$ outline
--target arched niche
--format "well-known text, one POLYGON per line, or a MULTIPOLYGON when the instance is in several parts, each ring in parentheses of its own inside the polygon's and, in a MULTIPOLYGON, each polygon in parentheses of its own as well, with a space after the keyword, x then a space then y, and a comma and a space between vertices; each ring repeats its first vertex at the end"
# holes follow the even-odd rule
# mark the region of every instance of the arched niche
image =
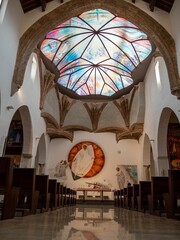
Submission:
POLYGON ((35 163, 36 173, 40 175, 44 174, 45 172, 46 156, 46 145, 45 136, 43 133, 40 138, 41 139, 36 139, 37 141, 39 140, 39 142, 37 148, 35 159, 35 163))
POLYGON ((4 147, 3 156, 12 158, 14 163, 15 168, 16 167, 19 167, 21 163, 22 148, 23 148, 24 137, 22 121, 21 117, 20 112, 18 109, 14 114, 10 123, 8 132, 4 147))
POLYGON ((152 149, 151 143, 153 140, 148 138, 150 137, 146 134, 145 133, 143 148, 143 180, 149 181, 151 180, 151 176, 155 175, 154 161, 152 149))
POLYGON ((32 145, 33 141, 32 134, 32 123, 30 113, 28 107, 24 105, 25 106, 21 106, 18 110, 20 112, 21 120, 22 118, 23 134, 23 146, 22 151, 21 162, 20 167, 29 167, 31 166, 32 156, 32 145))
POLYGON ((169 33, 156 21, 151 17, 143 11, 135 6, 125 1, 113 0, 109 1, 95 0, 88 1, 84 0, 72 0, 64 3, 54 10, 47 14, 41 18, 30 27, 23 35, 20 40, 19 45, 13 79, 12 81, 11 92, 12 95, 20 88, 23 82, 24 74, 28 59, 30 55, 36 48, 38 44, 44 37, 48 31, 67 20, 84 12, 96 8, 101 8, 109 11, 118 16, 125 18, 136 25, 144 31, 150 38, 158 48, 165 60, 168 72, 170 84, 171 92, 179 98, 180 98, 180 80, 178 70, 177 60, 176 55, 175 43, 173 39, 169 33))
POLYGON ((168 174, 169 164, 168 154, 167 147, 167 140, 168 130, 168 126, 170 122, 178 122, 178 119, 172 109, 168 108, 164 108, 161 114, 158 130, 157 137, 158 146, 157 144, 158 154, 158 165, 159 175, 163 176, 168 174))

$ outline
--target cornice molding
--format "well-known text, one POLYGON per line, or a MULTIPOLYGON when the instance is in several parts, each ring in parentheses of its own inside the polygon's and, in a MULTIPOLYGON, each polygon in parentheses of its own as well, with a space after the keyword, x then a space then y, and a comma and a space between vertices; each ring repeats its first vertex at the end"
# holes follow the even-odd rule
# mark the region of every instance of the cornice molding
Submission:
POLYGON ((69 126, 65 126, 62 128, 66 131, 80 131, 93 132, 93 130, 89 128, 79 125, 67 125, 69 126))
POLYGON ((69 132, 71 131, 64 131, 64 129, 47 128, 46 133, 47 131, 47 133, 51 139, 56 138, 65 138, 71 141, 72 142, 74 137, 74 133, 73 131, 69 132))
POLYGON ((50 114, 46 112, 41 112, 41 117, 43 117, 45 121, 46 125, 46 128, 51 127, 58 129, 59 127, 59 125, 55 118, 50 114))
POLYGON ((130 128, 116 127, 109 127, 98 129, 90 129, 86 127, 79 125, 71 125, 62 127, 60 126, 59 125, 54 117, 48 113, 42 111, 41 115, 44 119, 46 124, 46 132, 50 137, 51 138, 66 138, 70 140, 71 141, 73 141, 74 135, 74 131, 82 131, 100 133, 110 132, 116 134, 116 138, 117 142, 123 139, 134 139, 139 140, 139 139, 143 132, 143 124, 133 124, 130 128))
POLYGON ((123 139, 134 139, 139 141, 139 139, 141 136, 143 132, 143 124, 134 124, 129 128, 124 129, 124 131, 116 134, 116 141, 118 142, 123 139))

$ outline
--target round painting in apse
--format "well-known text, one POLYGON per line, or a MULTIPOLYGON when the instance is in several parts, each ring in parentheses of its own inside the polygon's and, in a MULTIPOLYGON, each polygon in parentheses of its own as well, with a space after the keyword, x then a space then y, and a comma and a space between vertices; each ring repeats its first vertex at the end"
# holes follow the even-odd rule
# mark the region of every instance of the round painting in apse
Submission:
POLYGON ((70 150, 68 158, 70 169, 71 167, 72 176, 74 180, 76 180, 82 178, 87 178, 92 177, 99 173, 102 169, 104 165, 105 159, 104 153, 102 149, 95 143, 88 141, 84 141, 77 144, 70 150))

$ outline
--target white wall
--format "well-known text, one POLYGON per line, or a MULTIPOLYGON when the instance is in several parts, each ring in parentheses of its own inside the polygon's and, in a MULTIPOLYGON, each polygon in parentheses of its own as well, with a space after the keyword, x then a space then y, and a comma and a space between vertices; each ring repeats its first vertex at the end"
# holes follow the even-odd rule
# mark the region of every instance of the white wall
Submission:
POLYGON ((0 154, 2 154, 4 145, 5 137, 7 136, 10 123, 16 110, 22 106, 27 106, 29 110, 32 123, 32 158, 29 162, 24 162, 23 166, 33 166, 38 142, 35 138, 39 136, 45 131, 45 127, 44 120, 40 116, 39 104, 40 96, 40 83, 39 74, 37 70, 36 78, 33 82, 30 76, 32 61, 32 55, 30 58, 26 70, 24 78, 24 82, 22 86, 16 94, 11 97, 11 85, 18 46, 20 36, 21 26, 23 18, 23 14, 21 6, 19 1, 8 1, 7 7, 3 21, 0 25, 0 51, 1 55, 0 62, 0 82, 1 96, 0 129, 0 154), (13 106, 13 109, 7 111, 7 106, 13 106))
POLYGON ((154 159, 156 163, 156 174, 158 175, 160 174, 161 164, 158 160, 160 156, 159 157, 158 144, 157 138, 158 136, 158 131, 161 114, 163 109, 167 107, 171 109, 172 109, 177 116, 180 121, 180 113, 179 109, 180 109, 179 101, 175 96, 171 95, 169 83, 168 78, 167 69, 164 61, 163 58, 159 57, 157 58, 152 60, 152 61, 145 79, 145 100, 146 104, 145 109, 144 132, 148 135, 149 139, 153 139, 152 146, 154 159), (156 61, 159 61, 160 65, 161 84, 158 86, 155 75, 155 67, 156 61))
MULTIPOLYGON (((4 138, 7 134, 10 122, 15 112, 20 106, 25 105, 29 108, 32 123, 33 141, 32 156, 31 166, 33 166, 38 143, 38 139, 45 130, 44 120, 40 116, 39 104, 40 94, 40 83, 39 74, 37 73, 35 82, 30 80, 31 58, 26 70, 24 82, 21 88, 17 93, 10 97, 11 84, 18 45, 19 37, 31 24, 44 14, 38 8, 25 16, 23 13, 19 1, 9 1, 6 13, 3 21, 0 25, 0 52, 2 57, 0 59, 0 88, 1 96, 0 129, 0 155, 2 152, 4 138), (5 107, 11 105, 15 108, 8 111, 5 107), (23 21, 23 27, 21 25, 23 21)), ((63 159, 67 159, 70 149, 77 143, 84 140, 93 141, 99 145, 103 150, 105 154, 105 165, 102 171, 90 180, 93 181, 101 181, 105 179, 110 182, 113 186, 117 187, 116 170, 116 166, 120 164, 127 165, 138 165, 139 175, 139 179, 142 179, 143 148, 143 142, 144 134, 141 138, 139 142, 134 140, 124 140, 117 143, 115 139, 115 135, 110 133, 102 134, 97 134, 81 132, 76 132, 73 143, 65 139, 54 139, 49 143, 48 156, 48 166, 46 170, 54 168, 56 163, 63 159)), ((174 111, 180 120, 179 101, 175 96, 171 95, 166 67, 162 58, 158 58, 160 61, 162 82, 161 87, 157 87, 154 70, 155 61, 152 61, 145 80, 145 118, 144 131, 150 138, 155 140, 152 145, 154 158, 157 164, 157 174, 160 167, 158 164, 158 157, 157 134, 160 116, 163 108, 168 107, 174 111)), ((173 35, 175 37, 179 63, 180 65, 180 41, 178 21, 179 17, 180 3, 176 0, 173 10, 170 16, 173 24, 173 35)), ((163 12, 159 15, 159 10, 155 9, 154 13, 150 12, 143 1, 137 1, 136 6, 141 6, 150 14, 157 18, 170 33, 172 32, 171 25, 169 21, 169 15, 163 12)), ((69 169, 67 169, 68 180, 67 184, 73 187, 85 184, 86 179, 82 179, 73 181, 69 169)), ((60 1, 53 1, 54 7, 60 1)), ((48 7, 52 6, 49 2, 48 7)), ((45 13, 49 11, 48 9, 45 13)))
POLYGON ((105 158, 105 163, 103 168, 100 173, 95 176, 91 178, 83 178, 74 181, 72 178, 69 166, 66 171, 67 179, 65 183, 69 186, 77 188, 77 187, 86 186, 86 182, 97 182, 104 183, 109 182, 114 188, 118 188, 117 183, 116 173, 116 169, 117 165, 138 165, 139 160, 140 156, 139 154, 140 152, 139 148, 140 146, 137 140, 123 140, 117 143, 115 138, 115 134, 109 133, 102 133, 96 134, 94 133, 76 132, 72 144, 69 140, 63 139, 55 139, 51 140, 49 148, 48 167, 47 166, 50 175, 53 179, 53 171, 56 164, 62 160, 68 160, 68 155, 72 147, 78 143, 82 141, 91 141, 97 144, 101 147, 104 152, 105 158))
POLYGON ((11 119, 15 111, 8 111, 6 108, 7 105, 13 104, 14 108, 15 108, 16 103, 10 99, 11 83, 15 64, 16 56, 19 40, 21 26, 22 18, 22 10, 19 1, 8 1, 8 3, 5 14, 3 20, 0 24, 0 55, 1 53, 0 62, 0 79, 1 99, 1 103, 0 126, 0 153, 1 155, 3 146, 4 142, 4 139, 7 133, 11 119))

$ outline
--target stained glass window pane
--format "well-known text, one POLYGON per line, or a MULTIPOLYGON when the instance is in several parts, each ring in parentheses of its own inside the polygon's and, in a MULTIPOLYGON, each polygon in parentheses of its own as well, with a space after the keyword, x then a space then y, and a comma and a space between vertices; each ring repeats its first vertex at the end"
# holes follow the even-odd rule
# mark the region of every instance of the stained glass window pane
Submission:
POLYGON ((57 82, 60 85, 75 92, 80 96, 93 95, 111 96, 115 93, 134 83, 131 74, 134 69, 151 53, 152 47, 147 35, 132 23, 123 18, 118 17, 107 11, 102 9, 93 9, 93 10, 85 12, 79 16, 74 17, 61 24, 47 34, 41 45, 41 52, 56 66, 59 71, 59 78, 57 82))

